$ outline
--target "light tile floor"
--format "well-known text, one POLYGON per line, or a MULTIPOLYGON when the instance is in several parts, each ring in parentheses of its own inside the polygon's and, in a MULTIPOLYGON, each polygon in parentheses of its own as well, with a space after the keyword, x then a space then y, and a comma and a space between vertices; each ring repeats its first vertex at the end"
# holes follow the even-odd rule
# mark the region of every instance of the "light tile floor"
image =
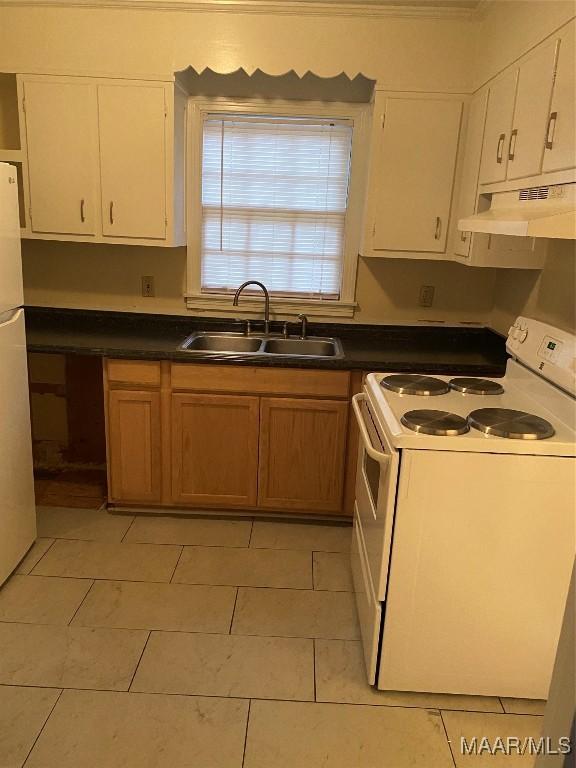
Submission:
POLYGON ((460 755, 460 737, 539 736, 543 703, 514 699, 417 693, 378 692, 366 685, 347 554, 351 538, 349 527, 285 522, 112 516, 102 510, 38 507, 40 538, 0 593, 0 768, 319 768, 437 768, 531 766, 533 758, 460 755))

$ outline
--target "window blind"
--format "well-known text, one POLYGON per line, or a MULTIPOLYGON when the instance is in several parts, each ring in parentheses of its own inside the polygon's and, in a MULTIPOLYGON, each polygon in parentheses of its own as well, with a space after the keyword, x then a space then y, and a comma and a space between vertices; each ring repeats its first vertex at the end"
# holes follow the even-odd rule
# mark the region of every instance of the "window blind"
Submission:
POLYGON ((339 299, 344 251, 344 234, 349 182, 352 130, 351 122, 323 119, 224 115, 206 115, 203 128, 202 174, 202 238, 201 271, 203 292, 226 292, 234 290, 244 281, 254 279, 264 282, 272 293, 287 296, 329 299, 339 299))

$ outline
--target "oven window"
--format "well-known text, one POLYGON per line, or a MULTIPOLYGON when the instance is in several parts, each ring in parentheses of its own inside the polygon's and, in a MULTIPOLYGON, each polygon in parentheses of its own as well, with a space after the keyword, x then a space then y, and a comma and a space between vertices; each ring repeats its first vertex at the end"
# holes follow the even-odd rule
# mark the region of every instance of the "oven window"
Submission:
POLYGON ((378 499, 380 480, 381 464, 377 461, 373 459, 364 451, 364 470, 374 510, 378 508, 378 499))

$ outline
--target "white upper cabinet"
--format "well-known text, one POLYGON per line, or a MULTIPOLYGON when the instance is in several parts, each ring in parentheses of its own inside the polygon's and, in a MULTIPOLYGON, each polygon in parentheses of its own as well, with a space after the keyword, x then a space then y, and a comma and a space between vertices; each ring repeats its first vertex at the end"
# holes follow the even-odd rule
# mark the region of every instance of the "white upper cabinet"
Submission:
POLYGON ((96 106, 93 90, 88 84, 27 79, 24 84, 24 108, 26 120, 26 141, 27 145, 30 223, 32 231, 42 233, 63 233, 92 236, 96 234, 97 155, 96 106))
MULTIPOLYGON (((458 218, 462 218, 476 213, 479 170, 480 165, 488 99, 488 91, 483 91, 474 96, 469 106, 465 147, 458 207, 458 218)), ((458 231, 455 236, 454 247, 455 254, 465 259, 469 257, 471 238, 471 233, 458 231)))
POLYGON ((398 98, 378 95, 376 100, 365 241, 364 256, 383 256, 401 252, 440 254, 446 252, 446 241, 450 212, 462 109, 462 101, 454 99, 398 98))
POLYGON ((576 60, 574 36, 575 23, 571 22, 560 34, 542 43, 489 85, 489 98, 480 173, 480 185, 502 182, 518 182, 502 188, 515 189, 526 184, 531 186, 572 180, 566 176, 548 181, 543 177, 541 181, 538 177, 548 173, 569 171, 576 167, 575 82, 576 60))
POLYGON ((105 236, 136 238, 165 239, 166 235, 166 146, 165 134, 166 112, 164 87, 160 84, 156 86, 128 85, 98 85, 98 121, 100 144, 100 159, 102 194, 102 231, 105 236))
POLYGON ((486 119, 480 176, 480 183, 491 183, 505 180, 508 158, 508 147, 512 125, 515 97, 518 75, 517 69, 506 73, 490 86, 486 119))
POLYGON ((22 122, 25 126, 25 194, 31 224, 22 237, 114 243, 127 243, 171 246, 185 244, 184 187, 185 157, 184 153, 186 98, 173 83, 118 80, 100 78, 35 76, 19 76, 22 99, 22 122))
POLYGON ((542 170, 546 172, 566 170, 576 167, 576 148, 575 97, 576 90, 575 77, 576 68, 575 33, 575 26, 573 22, 568 28, 560 40, 557 64, 550 111, 545 138, 545 146, 542 170))
POLYGON ((539 174, 541 171, 547 120, 549 114, 557 46, 556 39, 537 48, 535 52, 523 61, 518 72, 518 81, 514 111, 513 125, 508 144, 508 156, 507 179, 518 179, 539 174))

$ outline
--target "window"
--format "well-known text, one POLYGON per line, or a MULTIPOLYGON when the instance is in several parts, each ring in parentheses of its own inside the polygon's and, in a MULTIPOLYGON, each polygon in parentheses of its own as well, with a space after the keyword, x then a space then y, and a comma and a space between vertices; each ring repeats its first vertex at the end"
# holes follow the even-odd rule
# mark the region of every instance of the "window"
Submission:
POLYGON ((201 283, 203 292, 232 292, 244 281, 255 278, 264 281, 272 294, 313 298, 338 299, 340 295, 349 177, 352 129, 348 122, 322 119, 207 114, 204 120, 202 166, 202 222, 201 283))
MULTIPOLYGON (((350 317, 353 313, 356 272, 361 230, 370 109, 369 105, 276 100, 232 102, 224 99, 203 100, 190 98, 188 113, 189 152, 188 181, 188 263, 186 300, 188 309, 236 313, 230 296, 245 280, 261 280, 274 296, 273 309, 279 316, 303 311, 316 316, 350 317)), ((253 302, 247 295, 242 304, 243 311, 261 313, 261 299, 256 290, 253 302)))

